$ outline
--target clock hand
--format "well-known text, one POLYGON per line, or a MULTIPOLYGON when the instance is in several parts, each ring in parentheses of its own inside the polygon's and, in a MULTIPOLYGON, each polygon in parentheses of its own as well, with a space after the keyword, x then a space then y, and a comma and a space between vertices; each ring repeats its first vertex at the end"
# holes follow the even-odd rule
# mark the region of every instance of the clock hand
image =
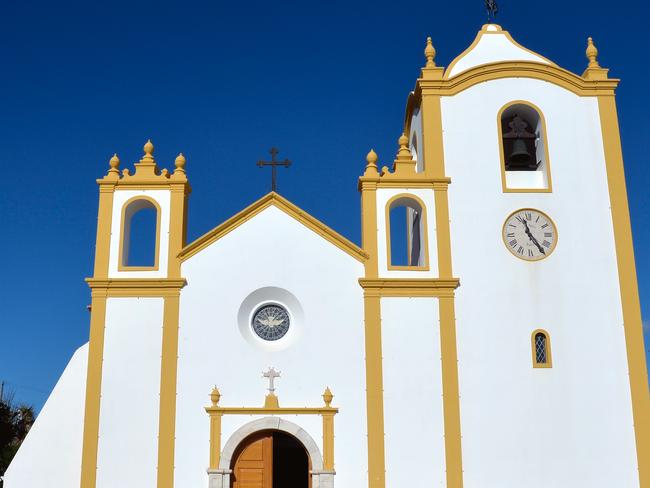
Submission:
POLYGON ((542 254, 545 254, 545 251, 536 239, 532 234, 528 226, 526 221, 525 220, 523 221, 525 228, 525 232, 529 238, 542 254))

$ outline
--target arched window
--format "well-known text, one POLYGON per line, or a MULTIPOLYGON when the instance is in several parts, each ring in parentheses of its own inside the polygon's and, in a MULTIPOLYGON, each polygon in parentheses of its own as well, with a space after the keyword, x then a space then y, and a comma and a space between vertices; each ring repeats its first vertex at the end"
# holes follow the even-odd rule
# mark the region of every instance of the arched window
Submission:
POLYGON ((153 270, 158 268, 158 258, 160 211, 158 204, 149 198, 137 197, 128 201, 123 207, 120 250, 119 270, 136 270, 140 269, 153 270))
POLYGON ((550 338, 547 332, 543 330, 535 330, 531 336, 532 344, 533 367, 538 368, 550 368, 552 365, 551 357, 550 338))
POLYGON ((502 182, 504 191, 551 191, 550 167, 546 137, 545 121, 541 112, 538 108, 527 102, 514 102, 505 106, 499 113, 499 130, 500 134, 502 182))
POLYGON ((414 269, 421 270, 428 269, 426 238, 426 218, 424 206, 420 200, 411 195, 399 195, 388 201, 386 215, 387 233, 388 269, 414 269))

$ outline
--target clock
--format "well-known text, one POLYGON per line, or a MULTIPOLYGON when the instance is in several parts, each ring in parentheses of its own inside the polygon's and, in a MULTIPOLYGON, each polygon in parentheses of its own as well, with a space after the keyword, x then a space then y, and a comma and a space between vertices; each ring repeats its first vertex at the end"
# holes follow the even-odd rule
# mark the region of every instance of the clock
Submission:
POLYGON ((267 304, 258 308, 253 315, 251 325, 253 330, 257 336, 266 341, 275 341, 281 339, 288 331, 290 324, 290 318, 289 314, 285 308, 277 304, 267 304))
POLYGON ((527 208, 518 210, 508 216, 503 226, 502 235, 506 248, 515 256, 521 259, 529 261, 537 261, 548 257, 553 251, 557 243, 557 230, 554 223, 548 215, 536 209, 527 208))

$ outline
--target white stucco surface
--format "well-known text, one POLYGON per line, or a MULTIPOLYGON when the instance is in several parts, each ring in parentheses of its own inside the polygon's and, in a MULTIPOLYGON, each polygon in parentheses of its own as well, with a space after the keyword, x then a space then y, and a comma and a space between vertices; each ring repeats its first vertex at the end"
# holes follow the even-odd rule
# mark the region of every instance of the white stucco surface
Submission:
MULTIPOLYGON (((380 277, 403 278, 431 278, 438 277, 437 247, 435 214, 434 191, 426 189, 419 189, 381 188, 376 191, 377 209, 377 217, 378 269, 380 277), (427 246, 429 259, 429 269, 420 271, 400 270, 389 269, 389 262, 387 238, 386 208, 389 201, 396 195, 412 195, 420 199, 425 207, 426 219, 425 229, 427 233, 426 238, 428 242, 427 246)), ((426 247, 423 242, 422 248, 426 247)))
POLYGON ((83 426, 88 348, 87 343, 75 352, 39 414, 35 422, 4 476, 4 488, 24 488, 54 486, 62 488, 78 488, 80 481, 83 426))
MULTIPOLYGON (((363 312, 362 290, 357 281, 363 274, 363 264, 276 207, 272 205, 182 264, 182 274, 189 283, 181 292, 176 439, 175 486, 207 486, 207 469, 209 454, 209 419, 205 411, 212 385, 217 385, 222 395, 220 404, 224 406, 263 406, 268 381, 261 376, 271 365, 281 372, 281 378, 276 380, 276 390, 281 406, 323 406, 322 393, 328 385, 334 394, 333 406, 340 407, 340 412, 335 418, 336 488, 367 486, 367 455, 363 312), (300 334, 286 337, 288 343, 268 348, 260 341, 253 341, 241 330, 239 321, 240 307, 254 295, 261 301, 269 300, 268 289, 284 290, 296 298, 302 310, 301 319, 295 323, 300 334)), ((322 419, 318 416, 289 416, 285 418, 302 427, 322 449, 322 419)), ((223 417, 222 446, 238 428, 254 419, 249 416, 227 416, 223 417)), ((292 314, 296 306, 279 293, 275 299, 286 305, 292 314)))
POLYGON ((382 298, 381 302, 385 435, 386 467, 386 487, 407 486, 413 488, 445 487, 444 419, 443 414, 439 311, 437 298, 382 298))
POLYGON ((468 52, 464 53, 457 59, 448 74, 449 78, 455 76, 471 68, 485 64, 506 61, 531 61, 549 64, 549 61, 538 55, 523 48, 510 40, 504 31, 488 30, 480 38, 478 43, 468 52))
POLYGON ((121 190, 114 193, 110 246, 109 267, 109 277, 114 278, 160 278, 167 276, 169 245, 170 201, 170 192, 166 190, 121 190), (156 201, 161 209, 159 234, 160 238, 158 260, 158 269, 150 271, 119 271, 119 254, 121 237, 121 223, 124 204, 131 199, 138 196, 148 197, 156 201))
POLYGON ((614 242, 597 99, 577 96, 550 83, 523 78, 496 80, 480 84, 442 101, 446 169, 453 182, 449 189, 453 269, 461 281, 456 302, 464 477, 466 487, 489 488, 568 486, 611 487, 638 487, 629 381, 614 242), (503 104, 516 99, 529 100, 545 114, 554 193, 502 193, 496 115, 503 104), (528 206, 542 210, 554 220, 558 230, 558 243, 553 255, 534 264, 517 259, 506 250, 500 235, 504 220, 512 211, 528 206), (531 333, 539 327, 550 332, 553 368, 532 368, 531 333), (498 449, 485 446, 498 441, 498 449), (472 124, 465 123, 471 112, 472 124))
POLYGON ((156 486, 161 358, 163 303, 163 298, 110 298, 107 300, 102 374, 97 471, 97 488, 139 488, 156 486))

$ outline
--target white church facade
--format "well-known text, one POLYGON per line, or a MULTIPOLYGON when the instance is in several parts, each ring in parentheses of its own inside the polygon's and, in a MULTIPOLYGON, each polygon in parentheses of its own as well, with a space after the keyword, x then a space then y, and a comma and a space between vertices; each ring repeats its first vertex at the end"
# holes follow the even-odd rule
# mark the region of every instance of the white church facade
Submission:
POLYGON ((615 99, 617 83, 598 63, 596 48, 589 38, 587 71, 578 76, 516 43, 501 27, 487 23, 470 46, 446 68, 438 67, 430 38, 425 49, 426 63, 407 101, 404 129, 392 167, 382 166, 371 150, 358 183, 361 199, 362 245, 357 246, 273 191, 190 244, 185 238, 189 184, 182 154, 171 171, 158 169, 150 141, 134 171, 122 169, 116 155, 99 184, 99 207, 94 275, 88 279, 92 298, 89 342, 75 353, 6 474, 5 488, 408 488, 650 487, 650 404, 635 266, 615 99), (146 208, 156 215, 155 260, 147 265, 130 262, 128 251, 131 219, 146 208))

